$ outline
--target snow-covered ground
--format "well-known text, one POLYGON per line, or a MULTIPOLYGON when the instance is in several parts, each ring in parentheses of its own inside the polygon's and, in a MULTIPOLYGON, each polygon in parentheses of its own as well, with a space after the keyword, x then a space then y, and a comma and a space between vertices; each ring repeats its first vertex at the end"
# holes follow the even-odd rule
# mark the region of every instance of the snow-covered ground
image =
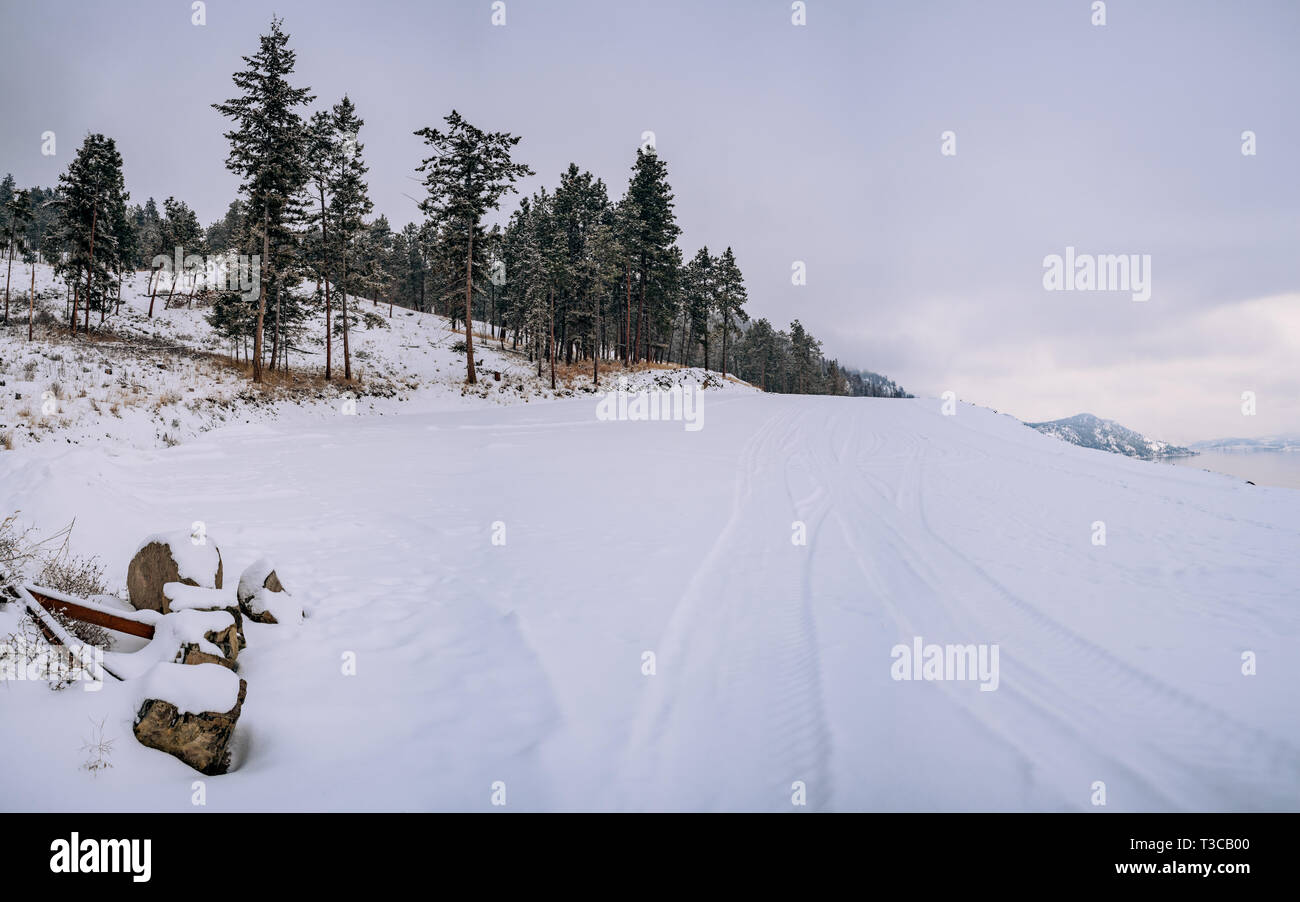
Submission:
MULTIPOLYGON (((227 582, 265 553, 310 614, 300 626, 248 624, 240 674, 249 682, 232 773, 205 779, 207 810, 490 810, 494 784, 505 783, 507 809, 790 809, 800 782, 810 810, 1139 810, 1300 809, 1300 493, 1074 447, 975 406, 944 417, 937 401, 764 396, 738 387, 705 394, 704 429, 688 431, 681 422, 598 421, 594 396, 521 405, 450 403, 419 391, 394 411, 325 416, 309 410, 215 429, 169 448, 43 442, 0 454, 0 511, 21 510, 24 523, 51 531, 76 518, 75 551, 100 555, 120 588, 131 553, 147 534, 202 522, 223 553, 227 582), (923 643, 999 646, 996 691, 965 681, 893 680, 894 649, 923 643), (1242 675, 1242 652, 1254 653, 1258 675, 1242 675), (1093 806, 1098 780, 1106 785, 1106 809, 1093 806)), ((18 682, 0 688, 0 810, 192 810, 194 770, 133 740, 130 682, 91 692, 18 682), (103 718, 113 766, 96 777, 81 769, 84 742, 103 718)), ((14 607, 0 613, 0 635, 14 628, 14 607)))
MULTIPOLYGON (((38 329, 35 341, 27 341, 27 269, 24 265, 11 291, 10 327, 0 329, 0 448, 46 442, 123 446, 136 449, 168 447, 224 425, 331 419, 351 400, 360 413, 392 414, 413 398, 459 409, 479 403, 515 404, 591 391, 589 370, 551 392, 547 370, 539 378, 534 364, 496 339, 474 342, 480 377, 477 386, 465 387, 465 353, 454 348, 464 340, 463 330, 454 332, 445 318, 350 298, 350 310, 378 317, 381 324, 360 324, 350 332, 354 385, 343 384, 342 338, 333 339, 334 383, 322 380, 325 359, 323 314, 316 315, 290 358, 291 376, 268 375, 265 388, 252 387, 245 372, 230 359, 230 347, 207 325, 208 308, 182 305, 188 289, 180 282, 170 309, 164 307, 170 283, 161 276, 150 317, 150 276, 146 271, 125 275, 122 307, 101 326, 97 312, 91 314, 92 337, 70 338, 64 328, 38 329)), ((65 323, 65 289, 43 263, 36 271, 37 304, 65 323)), ((632 373, 632 389, 665 377, 695 383, 712 378, 698 371, 651 370, 632 373)), ((487 325, 476 323, 476 331, 486 334, 487 325)))

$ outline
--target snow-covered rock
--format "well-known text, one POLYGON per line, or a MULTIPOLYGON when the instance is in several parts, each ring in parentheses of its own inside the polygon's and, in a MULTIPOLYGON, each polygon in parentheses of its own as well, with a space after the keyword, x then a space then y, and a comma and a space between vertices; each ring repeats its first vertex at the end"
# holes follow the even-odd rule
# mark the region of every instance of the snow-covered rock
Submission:
POLYGON ((285 623, 296 622, 302 618, 302 612, 282 585, 270 560, 264 557, 251 564, 241 575, 237 591, 239 606, 244 615, 255 622, 264 623, 285 623))
POLYGON ((208 663, 191 666, 164 663, 157 665, 137 681, 136 696, 139 705, 133 727, 134 735, 142 744, 174 756, 202 773, 210 775, 225 773, 230 763, 229 744, 241 711, 246 692, 246 683, 228 669, 208 663))
POLYGON ((140 544, 128 567, 127 588, 132 605, 137 609, 149 609, 167 612, 171 610, 170 601, 163 588, 169 583, 178 582, 201 588, 220 589, 224 580, 220 551, 210 536, 202 535, 195 538, 188 532, 178 531, 151 535, 140 544))

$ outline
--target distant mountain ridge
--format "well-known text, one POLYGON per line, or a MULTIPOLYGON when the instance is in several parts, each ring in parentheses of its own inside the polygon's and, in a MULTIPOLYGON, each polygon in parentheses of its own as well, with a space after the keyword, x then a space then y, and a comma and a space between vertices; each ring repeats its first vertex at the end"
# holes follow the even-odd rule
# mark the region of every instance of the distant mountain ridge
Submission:
POLYGON ((1189 447, 1196 452, 1211 451, 1300 451, 1300 432, 1255 438, 1225 438, 1195 442, 1189 447))
POLYGON ((1175 457, 1193 456, 1197 451, 1152 439, 1110 420, 1106 420, 1089 413, 1081 413, 1074 416, 1047 422, 1025 424, 1043 433, 1080 446, 1119 454, 1145 460, 1157 460, 1175 457))

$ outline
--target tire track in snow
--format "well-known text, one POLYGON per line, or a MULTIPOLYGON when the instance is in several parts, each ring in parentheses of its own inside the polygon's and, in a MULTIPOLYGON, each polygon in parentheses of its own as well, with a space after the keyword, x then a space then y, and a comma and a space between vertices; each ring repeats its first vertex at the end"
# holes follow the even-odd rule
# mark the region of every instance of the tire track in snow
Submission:
POLYGON ((787 524, 774 520, 775 511, 789 508, 794 498, 786 476, 790 448, 799 441, 793 430, 794 411, 782 410, 765 421, 740 455, 729 520, 695 570, 657 647, 657 675, 648 678, 646 695, 632 729, 615 793, 622 799, 618 805, 679 810, 791 810, 792 783, 802 780, 809 788, 809 808, 826 808, 829 798, 829 736, 821 706, 820 667, 810 607, 808 557, 790 543, 787 524))
POLYGON ((900 513, 863 501, 854 480, 831 472, 823 457, 823 476, 838 483, 835 500, 851 499, 877 510, 884 533, 862 542, 862 522, 840 515, 864 575, 870 576, 863 547, 888 547, 907 568, 917 589, 909 601, 928 594, 953 626, 952 639, 915 629, 895 604, 901 623, 915 635, 929 635, 936 641, 997 641, 1001 647, 1003 688, 1036 713, 1030 720, 1060 735, 1055 739, 1030 734, 1018 718, 1007 718, 998 730, 1047 770, 1062 772, 1061 756, 1073 755, 1076 769, 1096 771, 1097 780, 1117 772, 1138 779, 1137 791, 1153 794, 1159 807, 1276 808, 1279 787, 1300 785, 1300 756, 1294 748, 1135 668, 1016 595, 936 533, 923 515, 925 447, 912 444, 898 485, 891 487, 867 467, 856 469, 879 493, 895 500, 900 513), (1073 749, 1064 750, 1059 736, 1074 736, 1073 749), (1098 765, 1110 761, 1111 771, 1098 765))

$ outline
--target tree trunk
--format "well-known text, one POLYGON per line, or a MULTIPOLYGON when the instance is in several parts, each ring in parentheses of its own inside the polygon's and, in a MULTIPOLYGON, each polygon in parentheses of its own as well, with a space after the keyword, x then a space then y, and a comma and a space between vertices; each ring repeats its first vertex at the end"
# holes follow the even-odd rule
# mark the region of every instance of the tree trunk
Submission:
MULTIPOLYGON (((645 273, 643 264, 639 272, 639 277, 641 296, 641 302, 638 307, 636 322, 635 339, 633 345, 633 351, 632 360, 634 364, 640 361, 642 346, 642 334, 644 322, 645 300, 645 273)), ((646 337, 648 342, 648 328, 646 337)))
POLYGON ((33 338, 34 299, 34 285, 35 259, 33 258, 31 269, 31 290, 29 296, 29 333, 28 338, 30 342, 33 338))
POLYGON ((722 344, 722 375, 725 380, 727 373, 727 342, 729 327, 729 319, 724 307, 722 344))
POLYGON ((10 288, 10 279, 12 270, 13 248, 13 243, 11 242, 9 249, 8 269, 7 270, 5 296, 5 302, 3 322, 6 326, 8 323, 9 306, 10 288))
MULTIPOLYGON (((88 335, 88 328, 89 308, 92 296, 91 280, 93 271, 93 262, 94 244, 96 233, 98 205, 97 204, 97 195, 98 183, 96 187, 95 205, 92 210, 92 230, 90 236, 87 281, 87 298, 85 319, 86 323, 85 329, 88 335)), ((75 308, 73 330, 75 335, 75 308)))
POLYGON ((165 300, 164 309, 169 309, 171 304, 172 298, 174 294, 177 282, 181 275, 179 272, 172 272, 172 279, 167 299, 165 300))
POLYGON ((556 357, 555 334, 555 313, 554 288, 552 287, 550 293, 550 328, 549 341, 550 363, 550 379, 552 392, 556 387, 556 357))
POLYGON ((472 325, 472 253, 474 224, 470 224, 467 258, 466 311, 467 384, 476 384, 476 377, 473 346, 472 325))
POLYGON ((260 279, 258 308, 254 336, 253 361, 253 373, 252 382, 257 383, 262 383, 262 349, 266 291, 266 285, 270 275, 269 244, 269 215, 264 205, 263 228, 263 259, 267 278, 260 279))
POLYGON ((318 185, 321 208, 322 242, 322 262, 326 308, 326 321, 325 325, 326 337, 326 359, 325 380, 330 382, 331 376, 332 335, 331 330, 331 308, 330 287, 328 267, 328 243, 327 220, 323 185, 318 185))
POLYGON ((344 250, 342 261, 342 276, 341 313, 343 317, 343 337, 344 359, 345 381, 351 381, 349 334, 349 321, 347 309, 347 287, 348 266, 346 250, 344 250))
POLYGON ((647 275, 646 266, 643 261, 641 276, 641 307, 638 319, 638 336, 640 336, 642 323, 644 322, 645 342, 644 346, 645 358, 649 363, 650 327, 648 319, 647 290, 647 275))
POLYGON ((630 258, 627 263, 626 277, 627 293, 626 314, 624 328, 624 355, 625 367, 630 367, 631 363, 631 278, 630 258))
POLYGON ((162 268, 161 267, 151 275, 150 303, 147 317, 152 318, 154 310, 154 301, 156 294, 162 268))

